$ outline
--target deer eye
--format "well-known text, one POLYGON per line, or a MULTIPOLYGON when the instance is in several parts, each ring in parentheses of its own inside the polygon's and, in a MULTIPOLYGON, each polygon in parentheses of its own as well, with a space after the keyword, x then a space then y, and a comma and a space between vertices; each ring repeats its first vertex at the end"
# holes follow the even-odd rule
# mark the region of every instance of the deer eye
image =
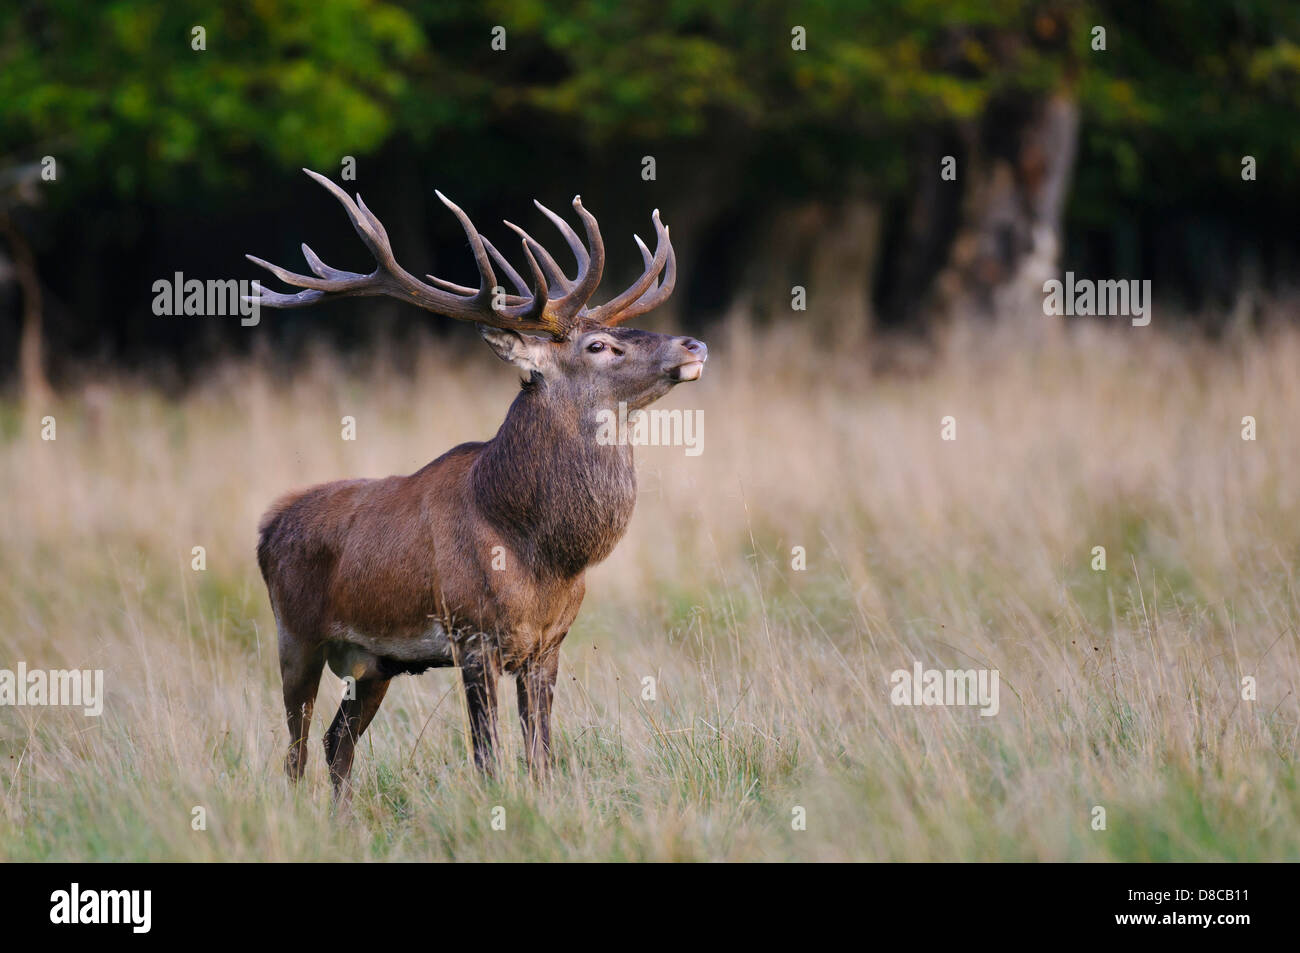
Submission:
POLYGON ((587 348, 588 351, 594 353, 604 350, 606 346, 602 341, 597 340, 590 343, 587 348))

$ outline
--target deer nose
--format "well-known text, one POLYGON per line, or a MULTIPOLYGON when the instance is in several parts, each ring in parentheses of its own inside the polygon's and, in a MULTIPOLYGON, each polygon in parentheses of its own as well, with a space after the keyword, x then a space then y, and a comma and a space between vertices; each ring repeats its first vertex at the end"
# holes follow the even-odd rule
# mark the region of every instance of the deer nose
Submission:
POLYGON ((708 349, 704 342, 688 337, 678 338, 678 343, 685 349, 702 362, 707 360, 708 349))

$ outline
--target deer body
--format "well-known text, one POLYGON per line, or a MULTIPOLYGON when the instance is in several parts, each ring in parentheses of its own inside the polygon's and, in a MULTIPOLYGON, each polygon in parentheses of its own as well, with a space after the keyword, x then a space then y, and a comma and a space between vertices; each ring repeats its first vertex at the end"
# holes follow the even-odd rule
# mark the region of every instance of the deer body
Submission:
POLYGON ((635 502, 635 476, 629 447, 599 446, 584 428, 540 425, 534 405, 544 402, 528 390, 519 395, 499 434, 490 442, 461 444, 410 476, 340 481, 284 497, 264 516, 258 555, 277 609, 282 605, 315 642, 350 645, 353 666, 332 666, 339 676, 361 677, 354 665, 367 660, 366 672, 455 665, 454 635, 493 634, 508 673, 558 644, 582 601, 584 569, 607 556, 624 533, 635 502))
MULTIPOLYGON (((701 372, 708 350, 699 341, 614 326, 660 300, 672 289, 671 245, 655 217, 661 245, 654 259, 641 245, 649 276, 602 310, 567 309, 574 296, 594 292, 604 254, 594 222, 575 199, 593 248, 588 256, 554 213, 579 262, 579 277, 570 281, 538 244, 524 234, 524 250, 538 286, 529 299, 523 281, 454 207, 475 247, 484 285, 495 283, 486 255, 498 261, 519 290, 514 319, 481 310, 468 315, 500 357, 515 366, 526 381, 493 439, 457 446, 412 475, 334 482, 288 495, 276 502, 260 521, 258 559, 275 614, 290 745, 285 771, 295 781, 303 774, 311 715, 323 667, 355 680, 355 697, 345 697, 325 737, 325 750, 336 794, 345 789, 357 740, 377 712, 393 675, 455 665, 461 668, 467 697, 475 762, 486 771, 494 764, 498 676, 515 675, 528 762, 543 773, 550 755, 550 708, 558 667, 558 650, 585 597, 585 569, 607 557, 626 530, 635 503, 636 483, 631 448, 597 440, 597 413, 622 402, 637 410, 701 372), (517 328, 549 331, 551 340, 520 333, 517 328), (667 262, 670 271, 657 288, 654 279, 667 262), (561 294, 547 298, 548 280, 561 294)), ((370 277, 337 272, 303 248, 320 280, 270 267, 280 278, 310 289, 293 297, 262 291, 262 302, 290 308, 330 294, 393 293, 387 282, 414 282, 429 300, 420 304, 455 317, 474 290, 437 282, 454 294, 424 285, 397 267, 378 219, 320 176, 340 200, 381 265, 370 277)))

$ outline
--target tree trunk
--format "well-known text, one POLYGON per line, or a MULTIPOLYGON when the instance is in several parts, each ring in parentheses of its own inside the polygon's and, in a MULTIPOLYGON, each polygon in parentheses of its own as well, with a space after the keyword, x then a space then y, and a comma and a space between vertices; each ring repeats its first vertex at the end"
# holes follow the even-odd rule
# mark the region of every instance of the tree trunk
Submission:
POLYGON ((41 288, 34 255, 30 246, 20 229, 7 212, 0 212, 0 232, 9 246, 13 257, 15 274, 21 291, 23 306, 19 354, 19 370, 23 401, 29 407, 38 407, 49 403, 51 392, 44 366, 43 307, 41 288))
POLYGON ((964 185, 961 220, 937 288, 942 309, 950 316, 991 315, 1026 324, 1026 329, 1036 333, 1045 327, 1042 311, 1043 282, 1057 275, 1061 238, 1061 223, 1077 145, 1079 110, 1072 98, 1062 94, 1035 101, 1010 101, 992 105, 980 123, 963 129, 966 154, 957 172, 964 185))

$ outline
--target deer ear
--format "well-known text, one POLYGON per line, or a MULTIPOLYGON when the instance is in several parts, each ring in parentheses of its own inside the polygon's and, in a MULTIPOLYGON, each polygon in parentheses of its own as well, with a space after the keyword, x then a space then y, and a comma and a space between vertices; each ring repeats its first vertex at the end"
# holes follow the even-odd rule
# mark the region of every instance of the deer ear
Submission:
POLYGON ((479 333, 497 355, 504 361, 514 366, 519 372, 521 379, 527 381, 533 372, 543 373, 546 342, 530 335, 522 335, 512 330, 498 329, 479 324, 479 333))

